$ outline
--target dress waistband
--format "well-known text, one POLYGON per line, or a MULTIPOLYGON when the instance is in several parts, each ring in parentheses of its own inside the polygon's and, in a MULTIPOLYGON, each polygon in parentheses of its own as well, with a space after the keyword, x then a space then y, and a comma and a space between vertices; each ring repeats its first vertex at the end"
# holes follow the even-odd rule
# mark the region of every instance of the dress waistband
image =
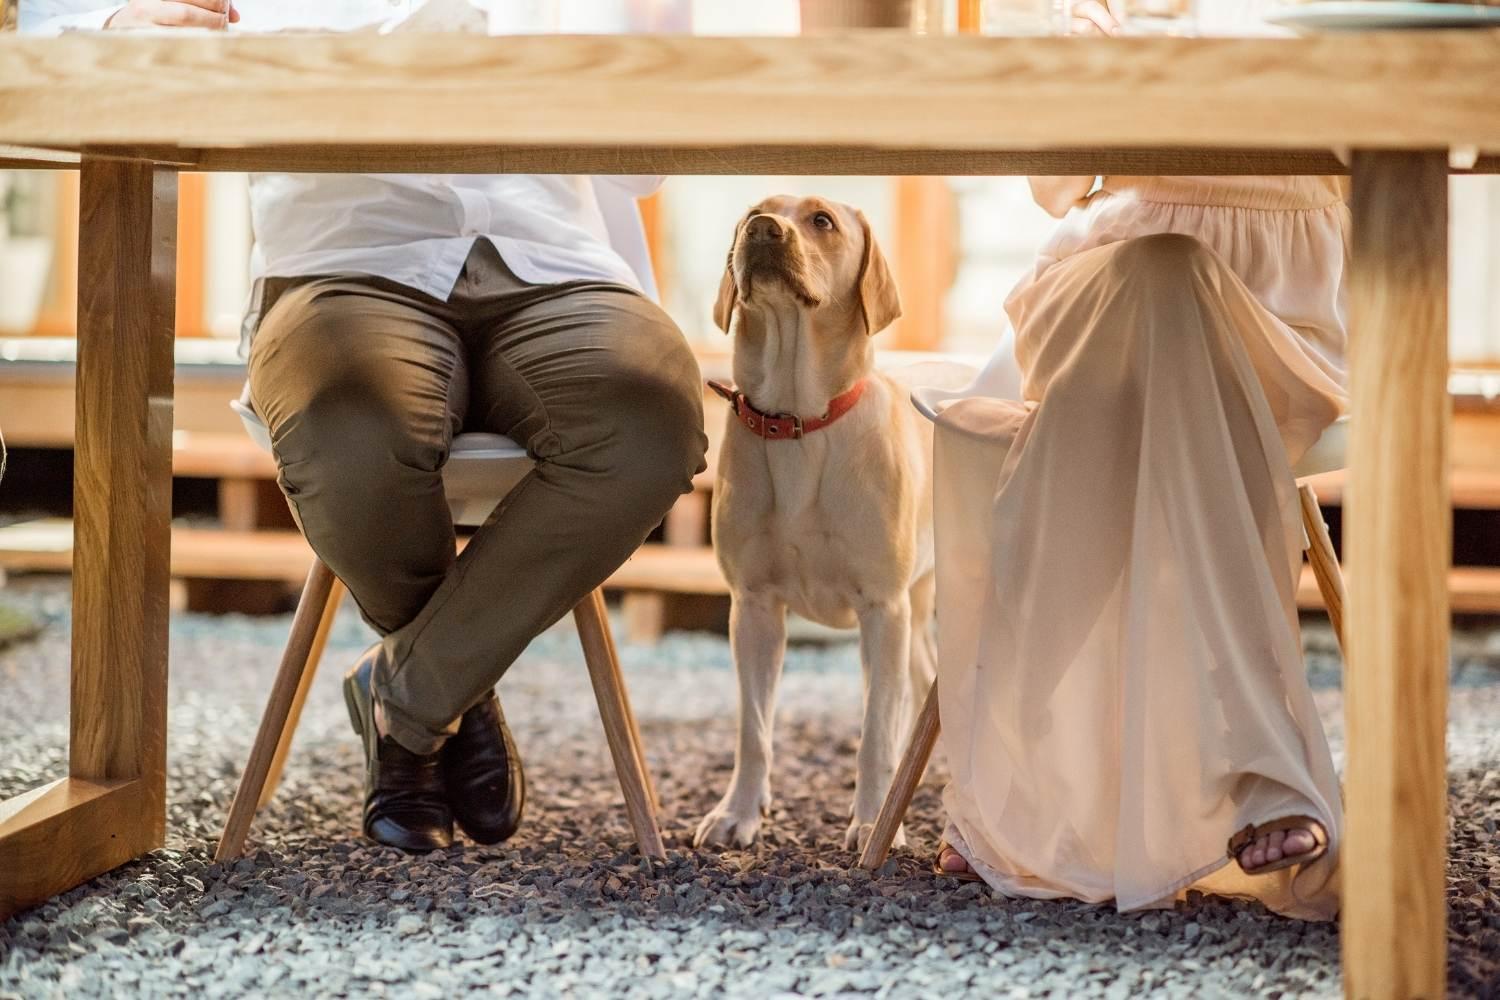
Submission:
POLYGON ((1144 201, 1271 211, 1310 211, 1327 209, 1346 201, 1348 193, 1348 178, 1333 176, 1200 176, 1178 177, 1148 176, 1106 176, 1101 183, 1102 190, 1117 194, 1129 194, 1144 201))

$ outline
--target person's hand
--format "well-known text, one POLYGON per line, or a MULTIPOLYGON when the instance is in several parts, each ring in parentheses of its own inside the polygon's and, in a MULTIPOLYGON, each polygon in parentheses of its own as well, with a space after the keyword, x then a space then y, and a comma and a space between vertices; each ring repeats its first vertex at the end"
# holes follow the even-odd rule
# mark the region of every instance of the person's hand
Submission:
POLYGON ((238 22, 239 15, 231 0, 129 0, 126 6, 111 17, 105 28, 158 27, 184 27, 224 29, 228 24, 238 22))
POLYGON ((1074 35, 1099 35, 1114 36, 1122 33, 1122 26, 1126 18, 1124 0, 1082 0, 1072 5, 1068 34, 1074 35))

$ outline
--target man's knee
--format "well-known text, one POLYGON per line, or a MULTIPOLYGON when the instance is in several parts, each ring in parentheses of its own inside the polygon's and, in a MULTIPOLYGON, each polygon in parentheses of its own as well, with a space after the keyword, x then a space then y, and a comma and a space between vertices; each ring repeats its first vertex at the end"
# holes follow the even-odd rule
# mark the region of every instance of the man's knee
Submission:
POLYGON ((635 507, 649 518, 663 516, 678 496, 691 490, 693 477, 704 469, 707 440, 703 431, 703 389, 696 360, 678 329, 662 314, 659 319, 621 335, 639 338, 632 350, 620 356, 604 379, 600 415, 606 429, 594 461, 613 484, 622 505, 635 507))
POLYGON ((252 343, 249 370, 251 393, 257 412, 269 426, 279 459, 375 468, 392 462, 420 471, 435 472, 445 459, 453 421, 449 395, 464 388, 454 383, 457 369, 453 351, 440 344, 427 344, 418 337, 372 336, 397 328, 407 317, 381 314, 377 303, 320 279, 288 289, 271 309, 252 343))
POLYGON ((295 465, 312 466, 352 488, 363 488, 405 475, 421 478, 438 475, 446 459, 450 440, 446 414, 421 415, 407 411, 394 400, 360 380, 331 378, 311 392, 299 408, 285 416, 272 432, 276 454, 283 467, 295 465))
POLYGON ((319 389, 275 429, 273 444, 279 469, 278 480, 299 527, 320 557, 349 585, 366 620, 384 634, 410 621, 441 580, 453 558, 451 526, 440 474, 445 451, 442 442, 414 432, 413 426, 376 397, 336 382, 319 389))
POLYGON ((405 379, 406 370, 368 348, 350 350, 349 319, 337 296, 319 296, 299 287, 280 300, 251 348, 250 389, 257 412, 268 425, 278 461, 285 467, 334 471, 351 485, 378 482, 396 468, 434 475, 447 457, 453 419, 439 379, 405 379), (414 406, 414 400, 425 400, 426 406, 414 406))

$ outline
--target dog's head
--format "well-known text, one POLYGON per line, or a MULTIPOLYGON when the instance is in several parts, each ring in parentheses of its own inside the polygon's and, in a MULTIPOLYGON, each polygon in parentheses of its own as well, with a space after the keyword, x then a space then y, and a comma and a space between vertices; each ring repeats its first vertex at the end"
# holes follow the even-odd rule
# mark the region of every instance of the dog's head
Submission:
POLYGON ((742 307, 779 308, 790 306, 815 313, 851 311, 862 320, 865 334, 874 336, 901 315, 899 298, 890 270, 863 214, 854 208, 818 197, 798 198, 784 195, 771 197, 756 205, 738 222, 714 310, 715 323, 729 333, 735 310, 742 307))

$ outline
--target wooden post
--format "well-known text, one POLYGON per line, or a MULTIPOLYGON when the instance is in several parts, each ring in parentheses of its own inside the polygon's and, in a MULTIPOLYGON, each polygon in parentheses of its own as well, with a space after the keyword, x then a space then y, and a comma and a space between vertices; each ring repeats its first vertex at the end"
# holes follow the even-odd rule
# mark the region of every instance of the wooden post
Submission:
POLYGON ((207 334, 204 313, 205 256, 207 251, 205 219, 206 175, 199 173, 186 173, 179 176, 179 201, 176 318, 176 336, 201 337, 207 334))
POLYGON ((79 217, 79 173, 72 171, 60 171, 55 174, 54 206, 55 246, 49 288, 33 333, 39 336, 74 337, 77 330, 77 296, 79 217))
POLYGON ((638 205, 652 269, 656 281, 659 301, 667 302, 672 274, 665 235, 665 217, 661 190, 639 201, 638 205))
MULTIPOLYGON (((693 612, 701 610, 695 599, 698 595, 657 590, 628 590, 622 596, 621 608, 627 641, 636 645, 653 645, 659 642, 670 627, 689 628, 700 626, 693 612)), ((699 550, 709 543, 710 502, 708 490, 695 488, 693 492, 682 495, 667 514, 663 524, 663 543, 668 546, 699 550)))
POLYGON ((896 224, 893 264, 901 294, 902 314, 890 335, 890 346, 896 350, 935 351, 941 348, 944 330, 946 294, 952 283, 956 266, 955 242, 956 238, 954 198, 944 177, 915 176, 895 178, 896 224))
POLYGON ((1357 152, 1352 163, 1354 220, 1351 295, 1350 389, 1353 407, 1345 522, 1346 564, 1352 583, 1348 597, 1348 668, 1345 673, 1347 748, 1342 940, 1346 997, 1359 999, 1441 997, 1445 990, 1446 723, 1449 617, 1446 577, 1451 558, 1447 449, 1450 404, 1447 395, 1447 157, 1441 152, 1357 152))
MULTIPOLYGON (((177 216, 176 336, 206 336, 204 309, 205 281, 205 174, 183 174, 178 176, 177 216)), ((41 336, 75 336, 78 276, 77 237, 79 230, 79 176, 72 171, 58 171, 55 176, 54 213, 57 246, 48 294, 34 332, 41 336)))
POLYGON ((80 221, 78 344, 76 399, 70 774, 93 780, 142 779, 152 797, 153 846, 162 843, 165 814, 165 752, 173 398, 173 329, 175 302, 176 174, 149 164, 84 160, 82 167, 80 221))
POLYGON ((981 29, 981 10, 982 0, 959 0, 958 15, 958 29, 961 34, 979 34, 981 29))
POLYGON ((0 804, 0 919, 162 845, 164 838, 173 360, 176 174, 150 164, 83 159, 74 498, 73 601, 69 777, 0 804))

